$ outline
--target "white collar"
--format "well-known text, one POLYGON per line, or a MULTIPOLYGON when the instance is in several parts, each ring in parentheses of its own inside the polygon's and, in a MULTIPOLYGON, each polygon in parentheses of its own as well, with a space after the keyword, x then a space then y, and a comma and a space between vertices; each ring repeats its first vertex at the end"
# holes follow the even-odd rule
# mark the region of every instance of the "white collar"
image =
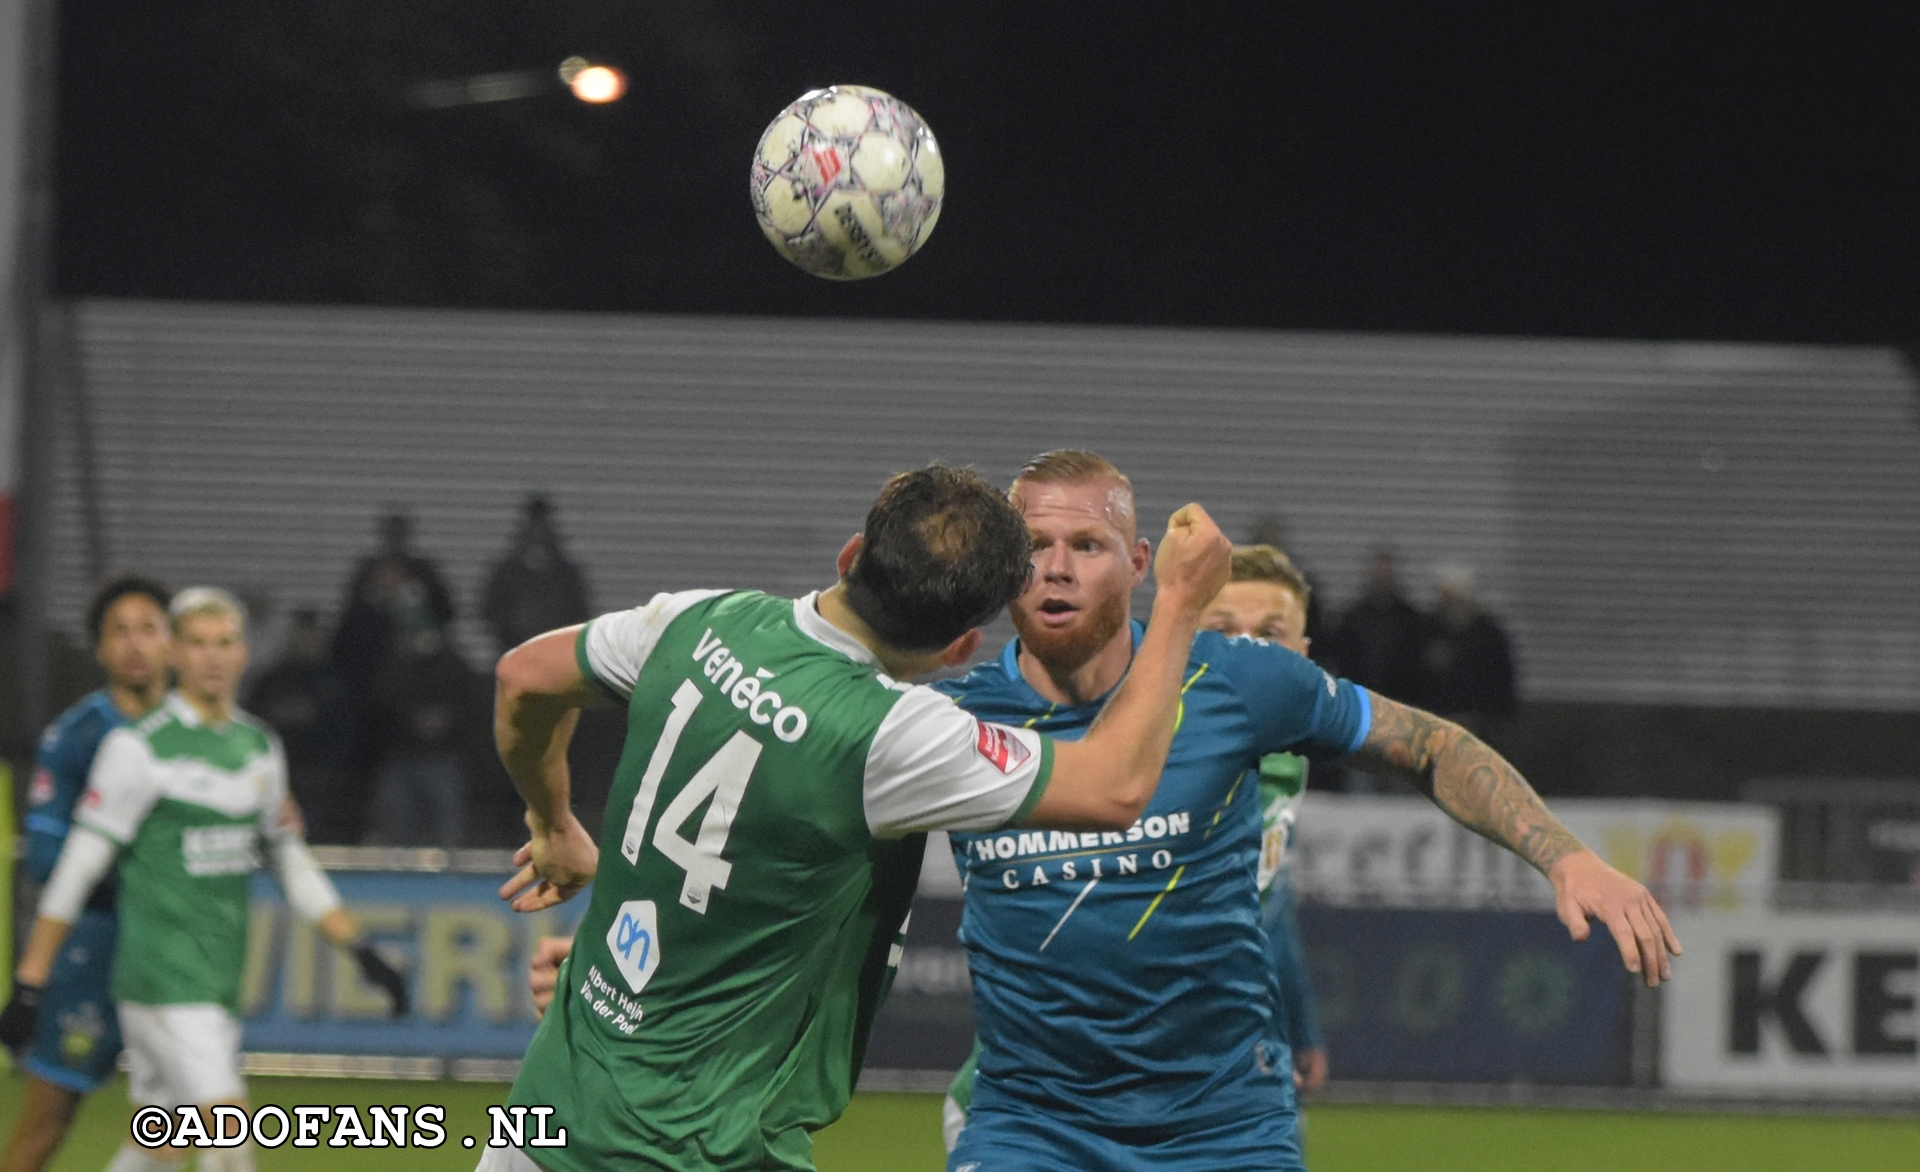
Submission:
POLYGON ((234 723, 236 709, 231 709, 228 720, 217 728, 209 724, 199 711, 176 689, 168 692, 163 702, 164 706, 183 724, 192 728, 210 728, 222 733, 234 723))
POLYGON ((189 727, 198 728, 203 726, 205 722, 198 711, 179 691, 175 690, 168 692, 163 702, 176 719, 189 727))
POLYGON ((817 609, 818 592, 814 591, 794 601, 795 620, 802 632, 826 646, 845 655, 857 663, 879 666, 879 660, 868 647, 824 618, 817 609))

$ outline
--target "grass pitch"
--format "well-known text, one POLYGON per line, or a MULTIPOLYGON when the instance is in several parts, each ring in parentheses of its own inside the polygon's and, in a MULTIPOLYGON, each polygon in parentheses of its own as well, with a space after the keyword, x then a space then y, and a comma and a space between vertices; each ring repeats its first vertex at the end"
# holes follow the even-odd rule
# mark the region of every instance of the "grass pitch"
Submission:
MULTIPOLYGON (((1461 1108, 1323 1106, 1309 1109, 1307 1160, 1313 1172, 1609 1172, 1913 1172, 1920 1167, 1920 1120, 1831 1117, 1667 1114, 1461 1108)), ((480 1152, 460 1145, 465 1134, 485 1142, 487 1105, 501 1101, 506 1087, 493 1084, 272 1078, 253 1078, 249 1085, 255 1104, 444 1104, 448 1142, 438 1149, 273 1149, 257 1154, 261 1172, 315 1172, 324 1168, 404 1172, 470 1172, 480 1152)), ((940 1098, 932 1095, 870 1094, 857 1096, 843 1121, 818 1135, 816 1151, 820 1172, 937 1172, 945 1166, 939 1135, 940 1098)), ((130 1112, 122 1080, 87 1100, 68 1143, 53 1165, 54 1172, 100 1172, 125 1135, 130 1112)), ((21 1078, 11 1073, 0 1080, 0 1126, 9 1131, 20 1099, 21 1078)))

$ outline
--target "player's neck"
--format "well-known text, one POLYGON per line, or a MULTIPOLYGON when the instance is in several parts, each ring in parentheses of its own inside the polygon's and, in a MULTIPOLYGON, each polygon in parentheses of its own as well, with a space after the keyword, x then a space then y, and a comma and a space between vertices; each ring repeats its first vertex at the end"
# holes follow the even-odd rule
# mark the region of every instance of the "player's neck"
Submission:
POLYGON ((227 696, 214 696, 182 690, 179 695, 199 715, 203 723, 210 727, 217 728, 222 727, 231 721, 234 707, 232 698, 227 696))
POLYGON ((130 719, 137 719, 156 709, 164 698, 166 691, 165 674, 147 685, 137 686, 110 681, 107 690, 108 698, 118 711, 130 719))
POLYGON ((858 615, 847 601, 843 586, 837 583, 817 596, 816 610, 828 623, 859 642, 871 652, 890 676, 900 680, 909 680, 933 670, 939 665, 938 657, 922 653, 904 653, 882 641, 858 615))
POLYGON ((1113 690, 1126 674, 1133 656, 1132 625, 1126 622, 1104 646, 1085 662, 1071 669, 1048 664, 1032 651, 1024 640, 1019 644, 1018 665, 1023 679, 1044 699, 1052 703, 1067 706, 1077 706, 1095 701, 1113 690))

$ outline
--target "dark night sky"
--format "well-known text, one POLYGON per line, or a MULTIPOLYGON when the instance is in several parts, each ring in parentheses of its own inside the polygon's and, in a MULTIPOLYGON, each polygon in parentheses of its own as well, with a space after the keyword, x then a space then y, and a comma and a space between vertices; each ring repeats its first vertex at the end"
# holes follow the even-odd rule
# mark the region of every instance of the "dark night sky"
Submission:
POLYGON ((61 62, 59 287, 71 294, 691 312, 789 313, 1559 335, 1910 343, 1920 332, 1920 7, 1827 4, 1814 16, 1738 5, 1476 7, 1425 4, 1227 3, 1118 9, 1035 0, 948 5, 682 0, 652 4, 571 0, 289 0, 180 4, 68 0, 61 62), (925 251, 899 272, 853 286, 824 283, 786 266, 757 234, 745 194, 748 156, 765 122, 807 87, 838 82, 879 85, 915 104, 939 134, 949 169, 948 206, 925 251), (575 51, 623 64, 635 84, 622 103, 590 109, 562 94, 442 112, 409 109, 402 95, 419 81, 554 64, 575 51))

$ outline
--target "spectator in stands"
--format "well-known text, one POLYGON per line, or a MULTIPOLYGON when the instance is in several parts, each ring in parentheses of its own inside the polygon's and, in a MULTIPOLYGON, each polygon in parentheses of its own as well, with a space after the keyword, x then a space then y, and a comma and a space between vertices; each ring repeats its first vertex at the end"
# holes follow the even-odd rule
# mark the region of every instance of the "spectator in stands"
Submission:
POLYGON ((405 513, 395 510, 380 518, 380 548, 356 567, 346 594, 332 648, 332 665, 347 685, 349 700, 354 705, 359 755, 354 767, 363 778, 371 774, 383 757, 389 722, 384 721, 375 697, 384 676, 396 658, 403 638, 427 629, 446 633, 454 617, 453 599, 435 565, 410 549, 411 523, 405 513))
POLYGON ((359 729, 345 681, 327 660, 328 639, 315 609, 296 609, 281 659, 252 683, 243 706, 270 724, 282 738, 287 760, 290 788, 305 817, 308 842, 321 844, 355 844, 363 837, 369 792, 364 775, 357 770, 359 729))
POLYGON ((563 553, 548 498, 535 493, 526 499, 519 528, 507 553, 493 567, 484 586, 482 616, 502 653, 541 633, 588 620, 592 614, 583 574, 563 553))
POLYGON ((1372 552, 1363 592, 1342 617, 1329 649, 1340 673, 1361 686, 1407 704, 1425 707, 1427 700, 1427 675, 1423 658, 1427 620, 1402 594, 1393 549, 1381 545, 1372 552))
POLYGON ((484 711, 479 680, 451 645, 443 628, 422 624, 409 631, 379 681, 377 695, 386 732, 377 778, 373 841, 382 845, 458 847, 465 842, 468 796, 462 752, 475 734, 475 716, 484 711))
POLYGON ((1460 564, 1441 566, 1436 575, 1438 601, 1430 618, 1423 659, 1429 682, 1429 709, 1454 720, 1497 747, 1517 708, 1516 676, 1509 638, 1499 624, 1480 608, 1472 569, 1460 564))

